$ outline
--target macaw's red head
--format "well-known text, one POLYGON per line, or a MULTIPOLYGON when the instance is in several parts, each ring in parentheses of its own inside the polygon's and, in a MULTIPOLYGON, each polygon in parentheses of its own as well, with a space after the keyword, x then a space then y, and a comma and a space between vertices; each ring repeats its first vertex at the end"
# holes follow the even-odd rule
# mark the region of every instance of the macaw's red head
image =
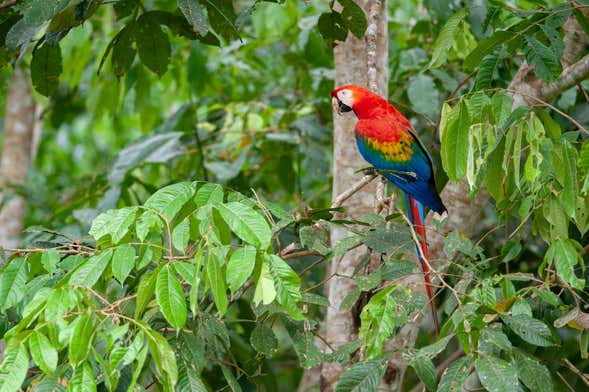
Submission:
POLYGON ((379 112, 386 112, 390 106, 386 100, 375 93, 365 88, 355 85, 347 85, 334 89, 331 94, 332 96, 332 103, 334 110, 339 114, 351 111, 353 111, 359 119, 366 118, 376 115, 379 112))

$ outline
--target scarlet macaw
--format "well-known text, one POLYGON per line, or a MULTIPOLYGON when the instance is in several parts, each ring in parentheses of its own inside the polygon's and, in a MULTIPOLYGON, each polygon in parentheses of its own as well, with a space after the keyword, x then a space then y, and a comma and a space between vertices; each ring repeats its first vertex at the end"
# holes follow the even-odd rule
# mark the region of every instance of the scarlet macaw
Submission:
MULTIPOLYGON (((407 215, 421 239, 419 244, 424 256, 428 258, 426 234, 424 223, 424 206, 440 214, 444 213, 446 209, 436 189, 434 178, 433 165, 431 157, 417 136, 410 122, 392 105, 385 99, 367 89, 354 85, 347 85, 331 91, 333 108, 338 114, 353 111, 358 119, 355 129, 356 143, 363 158, 375 168, 384 172, 384 176, 405 193, 407 204, 407 215)), ((418 249, 417 251, 424 276, 426 291, 428 295, 436 332, 438 331, 438 322, 433 299, 433 291, 429 274, 430 270, 418 249)))

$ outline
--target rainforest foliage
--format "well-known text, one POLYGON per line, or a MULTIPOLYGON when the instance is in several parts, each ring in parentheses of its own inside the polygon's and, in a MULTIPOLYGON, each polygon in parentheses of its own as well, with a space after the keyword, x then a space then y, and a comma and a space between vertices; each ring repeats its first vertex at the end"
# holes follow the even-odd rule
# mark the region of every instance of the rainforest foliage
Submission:
MULTIPOLYGON (((16 193, 27 198, 26 230, 21 249, 3 249, 0 273, 0 335, 7 345, 0 368, 0 391, 178 390, 185 391, 295 390, 305 370, 333 360, 349 365, 335 391, 376 391, 391 354, 383 344, 420 313, 427 312, 426 298, 394 282, 418 271, 407 255, 415 251, 413 236, 401 214, 344 217, 342 207, 331 208, 332 120, 330 97, 334 76, 333 46, 350 35, 363 38, 368 25, 363 10, 353 1, 145 0, 19 0, 0 12, 2 104, 14 64, 29 70, 36 97, 43 106, 43 133, 27 185, 6 190, 3 203, 16 193), (357 284, 341 305, 358 313, 359 338, 334 350, 322 349, 321 322, 330 303, 325 293, 331 259, 361 245, 381 254, 381 265, 369 269, 369 256, 350 278, 357 284), (334 245, 327 240, 331 226, 347 226, 351 235, 334 245)), ((563 70, 565 22, 575 20, 589 35, 589 1, 517 0, 389 0, 390 100, 410 118, 435 160, 437 183, 467 181, 470 197, 487 191, 491 196, 475 238, 451 230, 444 241, 445 260, 435 261, 443 276, 436 298, 443 327, 439 338, 424 324, 415 345, 403 353, 410 366, 404 387, 456 392, 469 377, 490 391, 581 391, 589 386, 589 320, 585 261, 589 252, 589 81, 584 81, 524 105, 514 105, 510 82, 524 61, 533 65, 537 80, 557 83, 563 70)), ((443 220, 431 230, 448 230, 443 220)))

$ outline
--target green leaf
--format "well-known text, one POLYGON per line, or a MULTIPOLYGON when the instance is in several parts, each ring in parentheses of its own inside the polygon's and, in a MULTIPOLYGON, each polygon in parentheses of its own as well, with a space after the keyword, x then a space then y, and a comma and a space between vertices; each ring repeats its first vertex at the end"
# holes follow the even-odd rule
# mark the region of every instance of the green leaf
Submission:
POLYGON ((352 0, 342 0, 338 2, 344 7, 341 13, 341 18, 344 24, 349 30, 353 34, 358 38, 363 38, 365 32, 367 27, 367 22, 365 14, 362 8, 352 0))
POLYGON ((518 390, 518 385, 519 385, 515 368, 512 364, 494 356, 482 355, 475 361, 475 364, 477 374, 482 385, 490 392, 512 392, 518 390))
POLYGON ((505 323, 511 330, 525 341, 533 345, 544 347, 554 346, 555 344, 552 334, 548 326, 541 321, 533 318, 531 316, 524 314, 519 314, 515 316, 503 315, 502 318, 505 323))
POLYGON ((91 349, 92 344, 92 340, 94 336, 95 326, 91 311, 89 308, 88 311, 83 314, 76 319, 74 328, 69 344, 69 361, 75 368, 85 361, 91 349))
POLYGON ((133 44, 135 43, 135 30, 136 26, 133 22, 127 25, 116 35, 112 49, 111 62, 113 71, 118 78, 122 77, 128 72, 135 58, 136 50, 133 44))
POLYGON ((145 207, 154 210, 165 217, 169 223, 189 200, 191 200, 194 194, 194 188, 189 182, 181 182, 179 183, 173 184, 160 189, 149 198, 144 204, 145 207))
POLYGON ((195 32, 202 36, 206 35, 208 31, 208 25, 206 17, 203 9, 200 4, 200 0, 177 0, 178 7, 192 26, 195 32))
POLYGON ((266 220, 262 214, 257 212, 251 207, 239 202, 231 202, 224 204, 219 204, 215 205, 215 209, 219 212, 221 216, 234 233, 244 241, 249 243, 263 250, 267 249, 270 244, 272 234, 269 226, 266 220))
POLYGON ((560 62, 560 58, 551 48, 546 46, 536 39, 535 37, 526 35, 524 39, 525 44, 524 53, 529 64, 535 65, 535 73, 542 79, 548 82, 555 81, 558 76, 562 71, 562 67, 560 62))
POLYGON ((232 0, 218 0, 214 1, 210 0, 206 0, 209 22, 212 28, 225 39, 229 41, 240 37, 235 24, 236 16, 232 0))
POLYGON ((207 204, 219 204, 223 202, 223 197, 224 195, 223 188, 221 185, 209 183, 205 183, 205 184, 199 187, 194 197, 195 204, 199 207, 203 206, 207 204))
POLYGON ((300 291, 300 278, 296 273, 283 259, 276 255, 273 254, 265 256, 265 263, 267 263, 275 284, 277 295, 277 300, 284 308, 293 319, 304 319, 304 316, 296 304, 302 300, 302 297, 300 291))
POLYGON ((223 316, 227 310, 228 302, 226 290, 226 282, 221 265, 223 261, 218 249, 216 248, 210 248, 206 257, 206 263, 205 267, 208 281, 213 297, 216 306, 221 316, 223 316))
POLYGON ((393 260, 381 267, 382 272, 381 276, 382 280, 391 280, 399 278, 403 276, 410 275, 417 267, 415 263, 411 261, 405 260, 393 260))
POLYGON ((5 310, 17 304, 25 296, 25 286, 27 279, 27 274, 28 266, 24 258, 15 258, 8 263, 0 273, 0 310, 5 310))
POLYGON ((359 362, 353 365, 346 371, 342 374, 335 387, 335 392, 367 392, 372 391, 376 392, 386 369, 386 361, 379 358, 359 362))
POLYGON ((159 76, 163 75, 166 71, 171 58, 171 47, 168 35, 164 32, 151 14, 145 13, 137 20, 137 27, 135 31, 135 39, 139 56, 144 65, 159 76))
POLYGON ((415 371, 419 378, 427 388, 429 390, 435 390, 436 384, 436 376, 437 378, 436 370, 432 361, 432 360, 422 356, 418 356, 408 364, 415 369, 415 371))
POLYGON ((33 85, 36 91, 45 96, 50 96, 57 88, 59 84, 59 77, 62 72, 62 57, 60 47, 59 45, 53 45, 45 44, 33 51, 33 56, 31 62, 31 77, 33 85))
MULTIPOLYGON (((576 205, 578 192, 577 165, 577 151, 566 139, 562 144, 561 152, 562 150, 562 161, 564 172, 564 178, 562 178, 562 190, 559 196, 559 201, 569 217, 575 217, 576 205)), ((561 162, 555 162, 556 165, 561 162)))
POLYGON ((468 140, 468 134, 470 123, 468 109, 464 100, 463 100, 452 110, 455 114, 449 115, 442 132, 441 141, 442 139, 441 152, 442 162, 445 170, 451 180, 457 181, 463 178, 466 173, 466 169, 469 145, 468 140))
POLYGON ((56 266, 60 260, 60 256, 56 249, 48 249, 42 253, 41 258, 41 263, 43 267, 47 272, 51 273, 55 272, 56 266))
POLYGON ((409 83, 407 87, 407 95, 413 107, 416 111, 425 115, 431 119, 436 119, 438 112, 438 103, 440 100, 439 93, 434 82, 434 80, 431 76, 423 74, 419 74, 409 79, 409 83))
POLYGON ((134 267, 135 265, 135 259, 136 253, 135 248, 131 245, 123 245, 116 248, 114 252, 111 264, 111 269, 115 278, 122 284, 123 284, 125 280, 134 267))
POLYGON ((481 334, 478 341, 478 348, 479 352, 486 353, 490 355, 499 355, 503 349, 505 351, 508 353, 512 353, 512 345, 508 338, 502 331, 500 325, 492 325, 482 330, 481 334))
POLYGON ((186 322, 187 314, 187 306, 181 284, 174 272, 167 264, 159 272, 157 278, 155 291, 157 300, 160 306, 161 311, 168 322, 176 329, 181 329, 186 322))
POLYGON ((452 334, 439 339, 439 340, 434 343, 430 345, 426 346, 422 348, 417 351, 416 356, 419 356, 431 359, 435 358, 438 355, 444 350, 449 342, 454 336, 454 334, 452 334))
POLYGON ((263 354, 267 357, 272 357, 276 353, 278 345, 278 341, 272 329, 264 324, 258 324, 251 333, 250 338, 250 342, 253 348, 257 351, 263 354))
POLYGON ((140 318, 147 305, 152 299, 154 295, 155 291, 156 282, 158 275, 159 270, 158 269, 144 274, 139 282, 137 293, 137 301, 135 311, 135 318, 140 318))
POLYGON ((360 315, 361 325, 358 333, 360 338, 365 339, 366 343, 366 354, 370 359, 381 355, 384 341, 392 336, 397 325, 395 321, 395 314, 397 310, 398 303, 392 293, 396 288, 396 286, 389 286, 371 297, 367 305, 362 310, 360 315))
POLYGON ((469 53, 469 55, 464 59, 463 66, 468 70, 472 70, 477 67, 481 63, 483 58, 494 51, 496 47, 502 44, 510 39, 514 36, 512 32, 499 30, 501 31, 497 31, 490 36, 480 41, 475 49, 469 53))
POLYGON ((152 329, 150 326, 143 322, 139 322, 139 324, 145 333, 150 353, 153 360, 164 384, 164 390, 173 391, 178 378, 178 372, 175 353, 166 339, 161 335, 152 329))
POLYGON ((459 392, 464 382, 470 373, 470 357, 463 357, 451 363, 443 372, 438 387, 437 392, 459 392))
POLYGON ((118 243, 127 235, 130 227, 135 221, 138 209, 137 207, 126 207, 119 209, 111 209, 97 216, 92 223, 89 233, 97 242, 109 234, 114 245, 118 243))
POLYGON ((549 392, 554 390, 552 381, 549 370, 545 365, 541 364, 539 360, 521 350, 516 348, 514 351, 518 377, 529 390, 540 392, 549 392))
POLYGON ((466 17, 468 13, 468 8, 464 7, 449 18, 437 37, 432 47, 432 58, 427 68, 435 68, 439 67, 445 63, 448 57, 450 50, 455 44, 457 36, 461 31, 460 26, 463 21, 466 17))
POLYGON ((480 64, 479 69, 476 76, 474 90, 481 90, 490 88, 495 74, 500 63, 503 58, 498 51, 497 53, 486 55, 480 64))
POLYGON ((112 249, 103 251, 91 257, 73 272, 69 280, 69 286, 80 285, 92 288, 101 277, 108 265, 112 257, 113 253, 112 249))
POLYGON ((25 344, 15 341, 14 343, 8 342, 6 349, 4 353, 3 361, 0 365, 0 390, 4 392, 16 392, 21 390, 20 388, 26 377, 29 364, 29 359, 25 344))
POLYGON ((574 271, 575 266, 580 262, 582 263, 582 260, 570 240, 566 239, 566 240, 559 239, 552 243, 545 255, 544 261, 549 265, 554 264, 558 274, 562 279, 573 287, 582 290, 585 286, 585 280, 577 277, 574 271))
POLYGON ((330 306, 330 302, 328 298, 324 297, 324 296, 313 293, 302 293, 302 302, 310 304, 313 304, 321 306, 328 307, 330 306))
POLYGON ((270 304, 276 297, 276 290, 273 276, 270 271, 267 263, 263 262, 261 268, 254 295, 253 300, 254 304, 258 305, 261 303, 265 305, 270 304))
POLYGON ((247 245, 237 249, 231 256, 227 264, 226 279, 232 294, 244 284, 251 275, 255 266, 256 256, 256 249, 252 246, 247 245))
POLYGON ((324 40, 329 42, 334 40, 341 41, 345 41, 347 37, 348 33, 348 28, 342 18, 341 14, 335 11, 334 11, 321 14, 318 20, 317 25, 319 31, 324 40))
POLYGON ((190 223, 189 219, 184 219, 182 222, 175 226, 172 232, 172 241, 174 248, 178 250, 183 253, 184 253, 188 245, 190 238, 190 223))
POLYGON ((48 374, 54 374, 58 361, 58 355, 57 351, 53 346, 47 337, 38 331, 34 331, 28 339, 29 346, 32 358, 42 371, 48 374))
POLYGON ((178 392, 206 392, 208 391, 196 369, 192 366, 183 362, 179 369, 177 389, 178 392))
POLYGON ((17 9, 23 16, 24 21, 29 25, 37 25, 47 21, 65 9, 70 0, 56 0, 52 1, 38 0, 28 0, 19 2, 16 6, 17 9))
POLYGON ((68 391, 77 392, 89 392, 97 390, 95 381, 96 379, 91 366, 87 361, 81 366, 76 368, 73 373, 69 381, 68 387, 68 391))

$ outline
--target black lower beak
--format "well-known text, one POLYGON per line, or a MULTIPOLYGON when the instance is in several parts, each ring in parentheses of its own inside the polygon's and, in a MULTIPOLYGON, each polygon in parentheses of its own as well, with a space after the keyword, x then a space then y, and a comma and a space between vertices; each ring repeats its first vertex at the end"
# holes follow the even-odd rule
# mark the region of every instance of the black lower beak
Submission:
POLYGON ((338 105, 338 111, 339 113, 343 113, 352 111, 352 108, 349 106, 345 105, 342 101, 338 99, 337 103, 338 105))

